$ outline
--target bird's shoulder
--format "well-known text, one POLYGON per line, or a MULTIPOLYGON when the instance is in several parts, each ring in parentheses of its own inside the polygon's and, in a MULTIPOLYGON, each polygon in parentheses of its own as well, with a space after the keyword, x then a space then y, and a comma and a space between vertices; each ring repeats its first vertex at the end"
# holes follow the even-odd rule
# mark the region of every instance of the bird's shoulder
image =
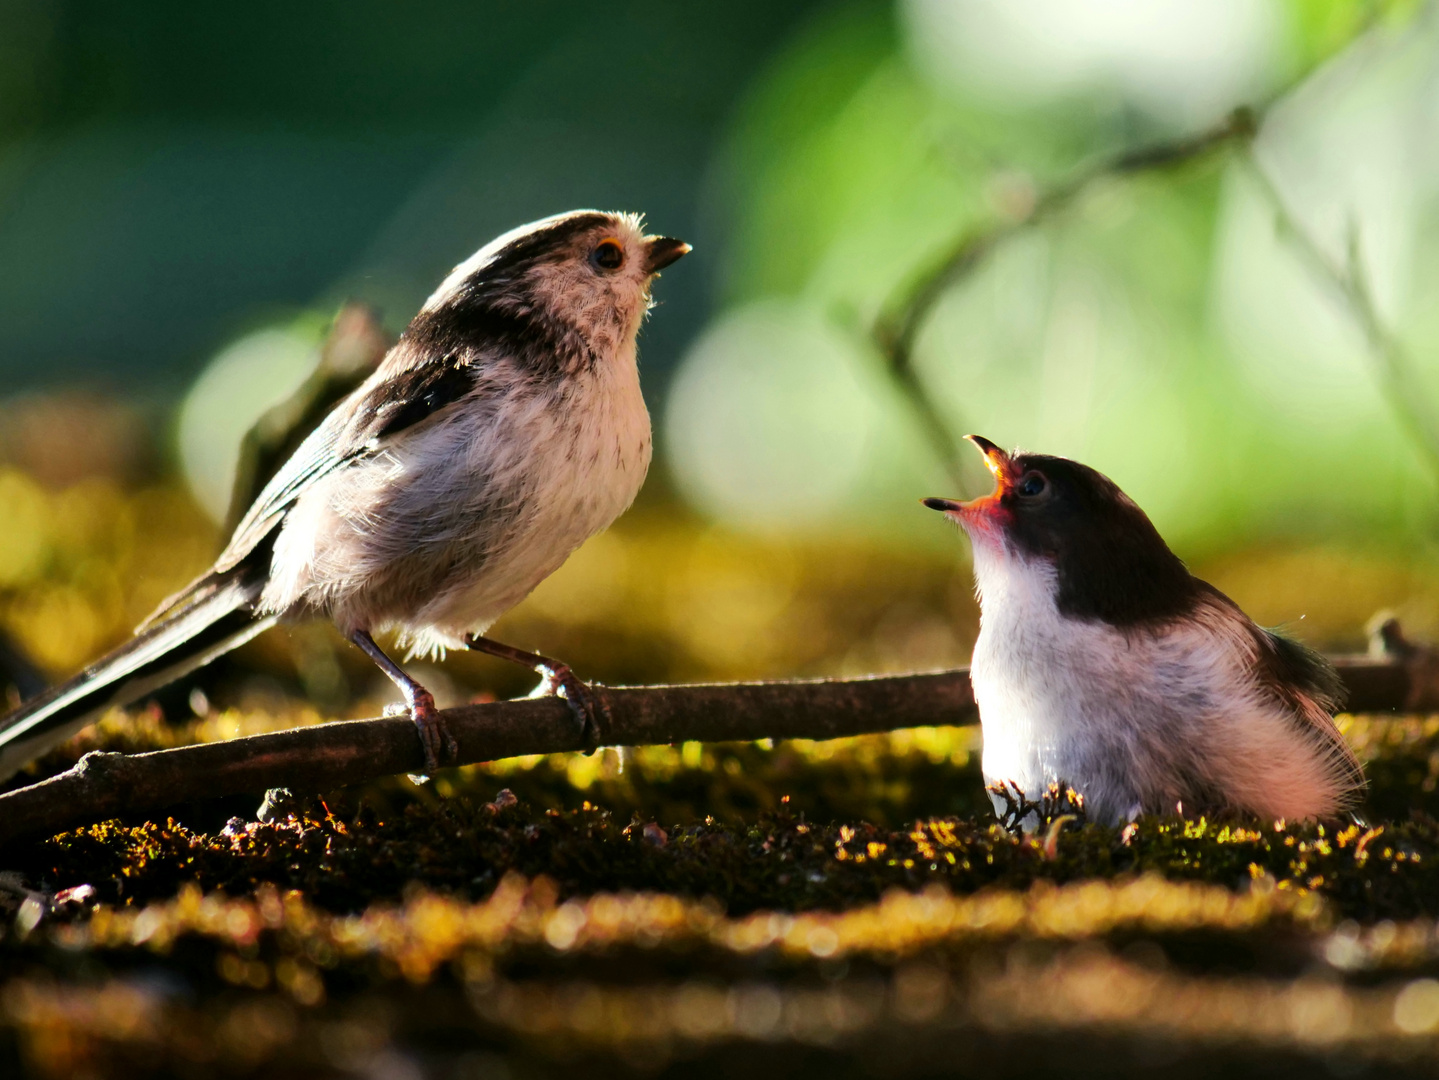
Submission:
POLYGON ((1333 715, 1344 704, 1345 690, 1337 670, 1324 656, 1274 629, 1259 626, 1222 592, 1203 582, 1202 603, 1241 642, 1241 654, 1248 667, 1250 685, 1264 701, 1295 725, 1295 730, 1307 737, 1326 761, 1345 805, 1353 802, 1366 786, 1362 767, 1335 720, 1333 715))
POLYGON ((478 390, 483 364, 480 354, 466 349, 415 360, 403 353, 398 354, 394 365, 377 373, 374 380, 359 388, 348 412, 341 443, 352 448, 377 447, 381 441, 414 427, 478 390))
POLYGON ((434 357, 420 356, 400 342, 366 381, 336 406, 269 481, 239 523, 214 568, 225 572, 247 557, 278 524, 294 503, 323 478, 377 453, 397 437, 479 390, 481 362, 476 352, 453 352, 434 357))
POLYGON ((1322 655, 1276 630, 1259 626, 1228 596, 1210 584, 1197 579, 1196 611, 1202 619, 1238 641, 1252 664, 1256 682, 1265 693, 1299 712, 1320 711, 1327 716, 1342 704, 1343 688, 1337 671, 1322 655))
POLYGON ((592 359, 583 340, 564 321, 519 301, 502 288, 474 289, 438 307, 427 307, 419 312, 371 376, 337 405, 267 484, 240 522, 215 567, 219 572, 232 568, 248 556, 279 523, 299 498, 328 476, 382 451, 397 438, 471 396, 503 391, 506 386, 551 384, 592 359))

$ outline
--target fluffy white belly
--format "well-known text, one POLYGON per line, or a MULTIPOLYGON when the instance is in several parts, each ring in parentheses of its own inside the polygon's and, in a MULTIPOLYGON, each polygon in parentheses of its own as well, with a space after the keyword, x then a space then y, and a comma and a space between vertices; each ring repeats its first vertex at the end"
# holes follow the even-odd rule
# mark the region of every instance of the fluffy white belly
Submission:
POLYGON ((422 611, 419 621, 453 638, 487 628, 559 567, 586 540, 609 526, 632 502, 643 483, 651 457, 650 423, 636 384, 633 398, 599 398, 595 413, 570 423, 561 420, 555 436, 544 441, 528 467, 524 508, 500 534, 485 529, 477 540, 489 548, 482 572, 440 596, 422 611))
POLYGON ((1090 820, 1115 824, 1145 813, 1173 813, 1181 804, 1191 810, 1231 808, 1271 817, 1302 817, 1331 812, 1343 796, 1342 779, 1321 744, 1304 734, 1303 722, 1263 695, 1249 667, 1243 637, 1225 623, 1198 619, 1124 633, 1100 621, 1065 618, 1056 608, 1053 572, 1048 566, 986 555, 976 546, 976 571, 981 590, 982 622, 973 657, 972 678, 983 731, 983 772, 987 784, 1015 784, 1030 801, 1039 801, 1050 783, 1065 783, 1083 794, 1090 820))
POLYGON ((323 610, 344 630, 397 628, 416 654, 456 647, 467 633, 482 632, 559 567, 577 546, 606 527, 630 505, 642 484, 651 458, 650 425, 632 355, 572 378, 563 395, 545 391, 503 396, 482 390, 363 462, 337 473, 305 495, 288 516, 277 544, 266 604, 272 610, 323 610))
MULTIPOLYGON (((532 419, 527 439, 511 436, 510 448, 520 448, 511 467, 511 481, 500 486, 515 493, 516 504, 486 508, 487 521, 479 525, 470 542, 484 553, 483 567, 435 597, 402 626, 421 651, 456 644, 468 632, 482 632, 562 565, 578 545, 609 526, 633 502, 647 473, 652 450, 650 421, 632 364, 630 379, 613 379, 612 373, 598 372, 595 384, 576 396, 584 408, 544 408, 532 419)), ((494 459, 481 448, 480 457, 494 459)))
MULTIPOLYGON (((983 729, 983 771, 986 783, 1017 786, 1027 799, 1038 801, 1051 783, 1066 783, 1084 794, 1090 813, 1104 819, 1132 817, 1140 803, 1132 746, 1126 744, 1125 729, 1143 722, 1125 715, 1136 703, 1123 700, 1141 688, 1145 677, 1122 649, 1116 653, 1108 628, 1061 618, 1051 605, 1025 605, 1022 613, 1006 605, 998 618, 988 603, 974 652, 971 674, 983 729)), ((996 810, 1002 809, 1003 801, 995 797, 996 810)))

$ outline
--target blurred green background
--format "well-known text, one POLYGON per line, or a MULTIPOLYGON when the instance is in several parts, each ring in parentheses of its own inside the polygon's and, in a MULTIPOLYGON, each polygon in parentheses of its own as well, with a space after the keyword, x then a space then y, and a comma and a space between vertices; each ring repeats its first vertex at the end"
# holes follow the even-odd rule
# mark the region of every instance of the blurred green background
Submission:
MULTIPOLYGON (((645 211, 654 229, 692 240, 697 252, 664 276, 640 352, 660 453, 641 503, 495 630, 610 682, 892 670, 965 663, 977 620, 962 543, 916 500, 957 491, 867 336, 887 301, 966 234, 1012 221, 1042 192, 1106 155, 1212 127, 1237 105, 1269 103, 1252 154, 1324 258, 1358 273, 1395 348, 1377 355, 1343 299, 1281 227, 1242 147, 1169 171, 1103 179, 1042 225, 1015 233, 945 294, 917 340, 916 370, 953 431, 1079 458, 1110 474, 1149 511, 1178 552, 1258 616, 1320 646, 1356 647, 1374 610, 1394 606, 1418 633, 1439 633, 1434 432, 1409 433, 1384 391, 1384 362, 1404 364, 1404 406, 1424 416, 1439 393, 1439 25, 1428 5, 1307 0, 1032 0, 687 4, 260 4, 224 9, 149 0, 127 5, 7 0, 0 18, 0 625, 49 678, 69 673, 116 640, 214 554, 242 433, 305 378, 341 302, 367 302, 396 333, 447 269, 507 227, 576 205, 645 211)), ((201 681, 208 694, 286 699, 301 691, 328 712, 371 710, 388 692, 324 627, 277 633, 201 681)), ((523 690, 525 675, 462 656, 431 676, 451 698, 523 690)))

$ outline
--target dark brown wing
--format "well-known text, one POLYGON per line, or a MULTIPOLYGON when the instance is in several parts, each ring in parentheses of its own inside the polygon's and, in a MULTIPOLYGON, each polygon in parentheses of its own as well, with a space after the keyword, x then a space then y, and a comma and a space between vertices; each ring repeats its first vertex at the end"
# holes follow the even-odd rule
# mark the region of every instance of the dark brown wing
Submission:
POLYGON ((1275 631, 1258 626, 1227 596, 1207 583, 1195 579, 1201 587, 1202 602, 1224 609, 1228 617, 1243 627, 1252 641, 1258 688, 1292 716, 1303 732, 1315 740, 1342 774, 1345 788, 1357 794, 1366 786, 1362 767, 1332 716, 1343 705, 1344 689, 1338 672, 1322 655, 1275 631))
POLYGON ((1261 659, 1269 682, 1276 687, 1276 693, 1282 693, 1282 688, 1293 688, 1309 700, 1317 704, 1327 713, 1333 713, 1344 705, 1345 689, 1337 670, 1320 654, 1282 635, 1275 630, 1257 628, 1267 641, 1267 648, 1261 648, 1261 659))

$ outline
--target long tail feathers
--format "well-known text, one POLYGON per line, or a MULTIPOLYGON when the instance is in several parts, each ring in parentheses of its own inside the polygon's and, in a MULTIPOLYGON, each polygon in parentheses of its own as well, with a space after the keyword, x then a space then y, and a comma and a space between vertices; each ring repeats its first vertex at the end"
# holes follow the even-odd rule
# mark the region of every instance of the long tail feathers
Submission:
POLYGON ((260 586, 241 576, 203 578, 164 614, 141 627, 136 636, 73 678, 27 702, 0 721, 0 781, 7 778, 102 715, 107 709, 133 702, 248 641, 275 623, 275 617, 255 617, 250 613, 260 586))

